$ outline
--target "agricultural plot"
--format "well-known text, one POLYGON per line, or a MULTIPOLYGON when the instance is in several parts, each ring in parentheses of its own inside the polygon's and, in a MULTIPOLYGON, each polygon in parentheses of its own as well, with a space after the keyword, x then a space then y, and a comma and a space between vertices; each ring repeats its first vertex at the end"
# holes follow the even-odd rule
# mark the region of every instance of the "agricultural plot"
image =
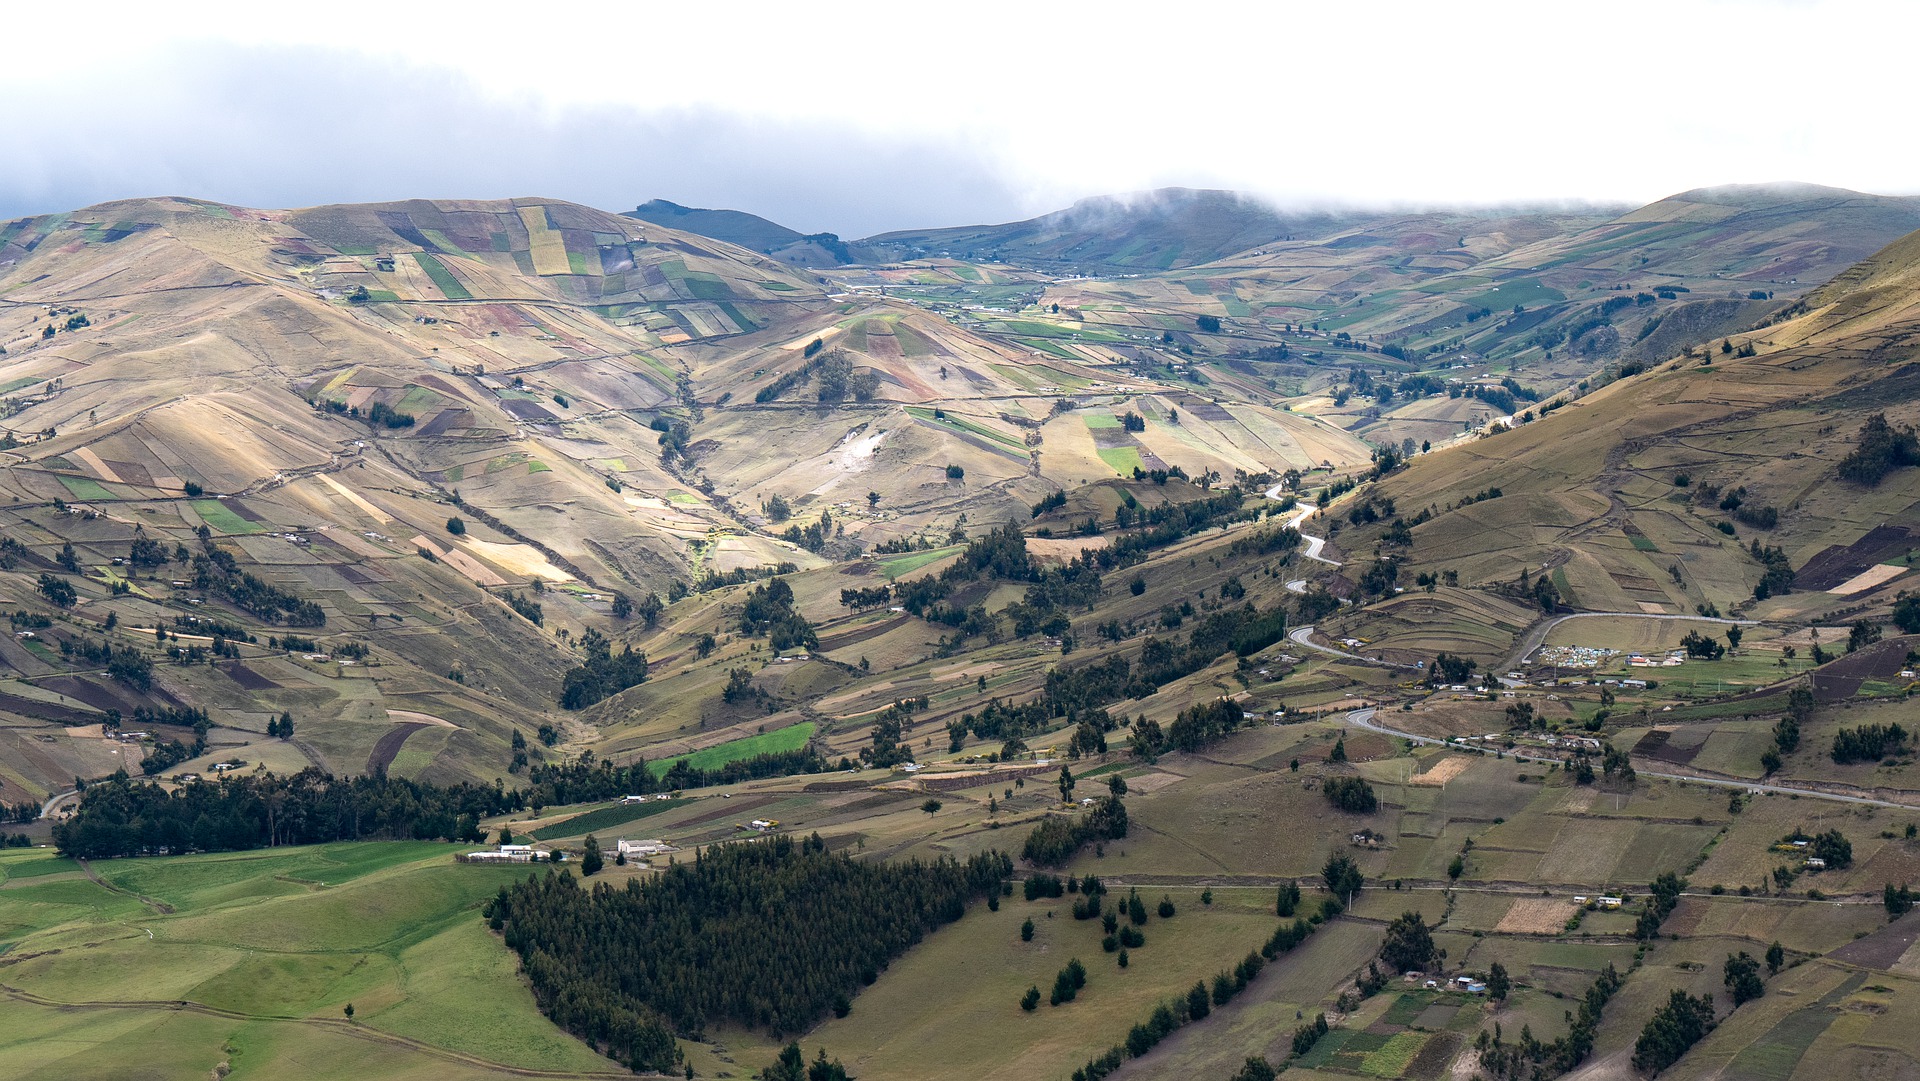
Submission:
POLYGON ((203 499, 190 501, 193 511, 212 529, 224 535, 241 535, 261 532, 265 529, 261 524, 247 519, 219 500, 203 499))
POLYGON ((33 853, 3 857, 11 885, 0 889, 0 922, 29 954, 42 942, 65 952, 11 967, 8 984, 36 997, 10 1005, 14 1023, 0 1043, 0 1066, 10 1077, 57 1076, 59 1056, 46 1057, 47 1049, 85 1043, 94 1066, 125 1077, 154 1067, 156 1053, 208 1071, 222 1042, 251 1063, 291 1057, 338 1062, 343 1042, 359 1045, 389 1076, 503 1077, 516 1068, 608 1073, 610 1065, 539 1016, 507 953, 487 934, 473 906, 515 875, 504 868, 457 867, 445 845, 369 843, 231 855, 121 861, 99 869, 120 893, 112 892, 33 853), (188 1043, 113 1040, 108 1034, 145 1029, 164 1018, 187 1019, 200 1035, 188 1043), (339 1014, 348 1000, 367 1035, 355 1041, 339 1014), (182 1000, 227 1014, 175 1013, 182 1000), (154 911, 140 897, 168 904, 172 912, 154 911), (34 873, 12 885, 15 867, 34 873))
POLYGON ((424 252, 415 252, 413 258, 448 300, 470 300, 472 295, 456 276, 450 272, 438 258, 424 252))
POLYGON ((664 800, 653 799, 645 803, 633 805, 618 804, 572 816, 534 830, 531 836, 538 840, 547 841, 583 836, 589 833, 610 832, 666 812, 685 808, 685 801, 680 799, 664 800))
MULTIPOLYGON (((1180 914, 1171 920, 1152 919, 1144 930, 1148 944, 1131 952, 1130 967, 1120 970, 1100 947, 1098 921, 1072 921, 1065 901, 1005 901, 997 914, 977 908, 893 965, 875 985, 856 999, 850 1017, 823 1025, 809 1037, 845 1060, 852 1074, 903 1079, 985 1076, 1054 1081, 1115 1043, 1160 1000, 1234 964, 1269 935, 1275 922, 1265 893, 1216 891, 1214 905, 1201 906, 1192 890, 1174 890, 1180 914), (1074 1002, 1025 1014, 1017 999, 1029 984, 1047 985, 1068 957, 1079 957, 1089 970, 1088 985, 1074 1002), (1031 943, 1020 941, 1019 925, 1032 915, 1039 930, 1031 943), (987 1030, 1004 1032, 1004 1039, 979 1039, 987 1030)), ((1373 936, 1363 927, 1341 934, 1329 927, 1328 957, 1314 956, 1311 947, 1302 947, 1300 969, 1345 968, 1341 938, 1368 950, 1373 936)), ((1288 983, 1290 959, 1270 968, 1243 997, 1288 983)), ((738 1041, 728 1043, 734 1057, 751 1062, 738 1041)), ((1300 976, 1314 986, 1338 977, 1300 976)))
POLYGON ((961 546, 948 546, 876 558, 881 573, 891 580, 897 579, 909 573, 921 569, 957 553, 961 550, 961 546))
POLYGON ((664 776, 677 762, 685 761, 691 769, 716 770, 730 763, 761 755, 799 750, 813 738, 817 726, 811 722, 803 722, 779 729, 713 746, 684 756, 650 762, 648 768, 657 777, 664 776))

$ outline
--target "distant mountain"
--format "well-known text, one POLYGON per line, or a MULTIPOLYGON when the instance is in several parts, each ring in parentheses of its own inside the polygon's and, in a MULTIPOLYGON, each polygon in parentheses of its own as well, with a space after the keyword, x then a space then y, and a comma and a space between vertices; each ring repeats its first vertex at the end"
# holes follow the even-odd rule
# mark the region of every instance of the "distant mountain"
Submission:
POLYGON ((804 234, 754 214, 735 210, 686 207, 666 200, 654 199, 635 208, 624 216, 723 241, 766 254, 794 265, 829 266, 852 262, 853 258, 844 243, 833 233, 804 234))
POLYGON ((898 259, 944 254, 959 258, 997 260, 1063 268, 1167 270, 1208 262, 1277 240, 1318 238, 1378 215, 1353 211, 1285 213, 1251 196, 1228 191, 1168 188, 1129 195, 1108 195, 1081 200, 1068 209, 1013 223, 888 232, 856 242, 854 249, 862 255, 898 259))

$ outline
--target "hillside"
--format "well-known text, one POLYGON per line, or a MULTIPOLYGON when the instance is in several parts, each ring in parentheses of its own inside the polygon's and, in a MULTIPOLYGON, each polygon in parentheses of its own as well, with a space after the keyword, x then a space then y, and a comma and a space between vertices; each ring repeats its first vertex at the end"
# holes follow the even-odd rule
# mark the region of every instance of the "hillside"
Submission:
POLYGON ((1113 349, 1049 353, 988 338, 907 305, 872 296, 829 301, 817 279, 732 245, 555 201, 429 202, 261 211, 183 199, 129 201, 0 225, 0 409, 7 423, 4 534, 22 546, 0 574, 5 598, 59 622, 45 642, 0 651, 20 686, 5 704, 27 722, 0 735, 21 757, 0 779, 0 801, 42 800, 121 753, 92 726, 108 714, 204 706, 214 722, 206 749, 249 747, 279 768, 392 769, 410 776, 491 778, 514 756, 510 741, 545 726, 591 744, 557 705, 562 674, 581 660, 580 635, 624 636, 630 603, 647 619, 702 578, 785 564, 813 568, 886 543, 937 544, 1016 515, 1056 489, 1158 468, 1221 476, 1365 461, 1364 444, 1308 417, 1139 378, 1113 349), (90 635, 169 659, 155 625, 238 652, 217 664, 168 667, 139 689, 97 671, 67 674, 67 653, 90 635), (75 575, 72 606, 46 603, 38 575, 75 575), (269 719, 297 713, 298 739, 261 745, 269 719), (320 659, 306 662, 269 642, 287 629, 320 659), (1128 410, 1153 419, 1136 433, 1119 424, 1128 410), (203 616, 222 629, 217 643, 191 625, 203 616))
MULTIPOLYGON (((1710 348, 1628 377, 1610 368, 1607 382, 1533 422, 1412 462, 1405 471, 1348 498, 1359 503, 1393 501, 1398 518, 1420 517, 1406 546, 1385 549, 1406 575, 1444 568, 1480 588, 1518 580, 1522 569, 1551 577, 1562 602, 1576 609, 1684 614, 1707 608, 1764 620, 1834 622, 1859 611, 1879 611, 1906 582, 1905 564, 1920 517, 1920 474, 1897 467, 1876 484, 1844 480, 1839 473, 1869 415, 1883 413, 1896 429, 1920 421, 1912 389, 1917 300, 1915 236, 1897 241, 1784 314, 1789 318, 1732 337, 1727 349, 1710 348), (1774 574, 1756 552, 1776 549, 1782 562, 1774 574), (1855 578, 1888 563, 1886 572, 1855 578), (1496 499, 1472 498, 1497 488, 1496 499)), ((1338 543, 1371 552, 1381 527, 1365 525, 1338 543)))

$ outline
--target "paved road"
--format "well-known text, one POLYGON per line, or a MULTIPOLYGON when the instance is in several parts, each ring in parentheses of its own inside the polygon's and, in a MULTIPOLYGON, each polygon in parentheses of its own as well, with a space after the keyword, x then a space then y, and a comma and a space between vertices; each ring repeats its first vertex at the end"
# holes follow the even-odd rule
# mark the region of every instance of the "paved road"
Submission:
MULTIPOLYGON (((1302 532, 1302 537, 1306 544, 1306 558, 1332 566, 1340 566, 1341 562, 1323 557, 1321 553, 1326 543, 1326 538, 1310 536, 1302 532)), ((1319 508, 1311 504, 1301 502, 1296 505, 1296 512, 1286 523, 1289 528, 1299 530, 1306 519, 1316 512, 1319 508)), ((1281 485, 1276 485, 1267 490, 1266 498, 1277 500, 1282 498, 1283 489, 1281 485)), ((1294 592, 1304 592, 1304 581, 1287 583, 1290 590, 1297 584, 1303 586, 1294 592)))
POLYGON ((40 818, 46 818, 50 816, 54 808, 63 800, 79 794, 77 789, 70 789, 52 795, 41 805, 40 818))
POLYGON ((1660 621, 1687 621, 1725 625, 1756 626, 1758 621, 1689 615, 1659 614, 1639 612, 1583 612, 1548 619, 1529 630, 1502 667, 1502 671, 1517 669, 1525 659, 1539 648, 1550 631, 1564 621, 1585 618, 1630 618, 1660 621))
MULTIPOLYGON (((1724 779, 1691 773, 1647 770, 1635 765, 1637 775, 1754 792, 1766 792, 1853 804, 1911 810, 1920 807, 1920 803, 1895 801, 1825 792, 1810 788, 1762 782, 1724 779)), ((1368 708, 1349 712, 1346 719, 1351 724, 1364 730, 1409 740, 1418 744, 1446 747, 1448 741, 1391 728, 1375 721, 1376 709, 1368 708)), ((1564 764, 1564 758, 1507 750, 1507 756, 1517 761, 1564 764)))
POLYGON ((1398 670, 1415 671, 1421 670, 1414 665, 1390 662, 1345 651, 1313 642, 1311 636, 1316 628, 1313 624, 1292 629, 1288 636, 1290 640, 1306 649, 1334 656, 1349 661, 1398 670))

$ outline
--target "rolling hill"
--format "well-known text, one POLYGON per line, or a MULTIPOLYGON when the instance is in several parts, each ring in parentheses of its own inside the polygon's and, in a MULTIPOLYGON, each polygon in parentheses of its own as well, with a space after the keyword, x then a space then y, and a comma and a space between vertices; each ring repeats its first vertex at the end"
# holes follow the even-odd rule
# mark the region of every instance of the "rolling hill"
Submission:
POLYGON ((831 266, 852 261, 850 253, 833 233, 803 234, 759 216, 742 211, 685 207, 666 200, 652 199, 624 216, 696 234, 767 254, 786 263, 810 266, 831 266))
MULTIPOLYGON (((1883 413, 1896 430, 1920 420, 1915 402, 1916 234, 1900 239, 1762 326, 1642 372, 1635 366, 1609 368, 1598 385, 1539 419, 1411 463, 1406 470, 1349 498, 1360 502, 1393 500, 1396 517, 1411 520, 1410 545, 1382 549, 1406 573, 1452 570, 1465 585, 1493 586, 1518 580, 1522 571, 1552 578, 1562 602, 1576 609, 1684 614, 1706 610, 1761 619, 1817 623, 1883 607, 1907 583, 1905 564, 1920 517, 1920 474, 1898 468, 1872 483, 1842 479, 1840 464, 1856 451, 1867 417, 1883 413)), ((1355 528, 1351 550, 1370 552, 1382 537, 1380 525, 1355 528)))

